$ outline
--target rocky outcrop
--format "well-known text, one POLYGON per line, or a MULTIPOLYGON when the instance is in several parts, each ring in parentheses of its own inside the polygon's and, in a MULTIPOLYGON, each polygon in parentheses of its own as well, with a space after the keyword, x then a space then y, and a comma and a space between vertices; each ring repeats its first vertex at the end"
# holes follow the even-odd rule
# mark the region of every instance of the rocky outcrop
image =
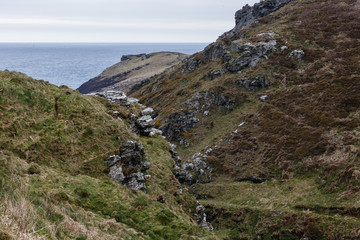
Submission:
POLYGON ((196 114, 197 113, 211 109, 213 107, 221 109, 222 108, 226 110, 227 111, 231 111, 231 107, 235 105, 235 101, 230 97, 223 93, 217 91, 211 90, 210 91, 202 92, 198 92, 195 94, 188 100, 182 104, 182 107, 186 109, 188 111, 190 111, 196 114))
POLYGON ((222 58, 222 57, 227 50, 225 46, 221 43, 220 42, 216 42, 207 46, 204 50, 204 58, 207 60, 211 61, 215 61, 222 58))
POLYGON ((289 55, 290 57, 294 57, 298 59, 299 60, 301 60, 305 55, 304 51, 302 50, 293 50, 289 55))
POLYGON ((235 17, 236 24, 235 29, 238 30, 248 26, 253 23, 257 22, 257 19, 261 18, 270 14, 274 12, 289 3, 293 1, 294 0, 266 0, 256 4, 255 3, 253 7, 248 6, 250 5, 245 5, 242 9, 236 12, 235 17))
POLYGON ((135 98, 128 98, 124 92, 120 91, 107 91, 105 92, 96 92, 89 95, 96 95, 107 99, 112 103, 118 104, 122 106, 128 107, 134 104, 138 105, 143 109, 140 116, 133 114, 130 117, 131 128, 134 132, 143 136, 147 136, 162 135, 162 131, 158 130, 159 129, 154 128, 155 122, 154 124, 154 119, 158 114, 151 108, 146 108, 143 104, 139 104, 139 100, 135 98))
POLYGON ((208 79, 213 80, 221 76, 225 73, 225 69, 220 69, 222 70, 210 72, 207 74, 207 78, 210 78, 208 79))
POLYGON ((199 119, 195 117, 195 113, 193 112, 181 112, 177 113, 172 113, 168 118, 165 125, 161 128, 162 131, 164 136, 166 136, 169 141, 172 141, 179 142, 181 145, 188 146, 188 143, 186 141, 185 135, 190 132, 190 129, 196 126, 199 121, 199 119))
POLYGON ((208 222, 207 221, 207 216, 205 212, 205 210, 206 210, 204 206, 200 204, 200 205, 197 206, 195 210, 197 212, 194 215, 195 218, 198 224, 203 227, 207 229, 212 231, 213 230, 213 226, 208 222))
POLYGON ((170 152, 173 160, 175 161, 174 172, 175 177, 179 180, 180 183, 185 184, 191 185, 197 183, 205 183, 211 181, 211 174, 213 170, 211 166, 206 163, 207 156, 201 153, 197 153, 193 155, 191 160, 187 161, 183 161, 175 150, 176 146, 175 144, 170 144, 171 148, 170 152))
POLYGON ((235 82, 238 86, 243 87, 247 90, 249 91, 258 90, 262 88, 265 88, 269 86, 269 84, 265 77, 255 77, 255 78, 248 79, 250 78, 243 78, 239 80, 236 80, 235 82))
POLYGON ((240 53, 241 55, 235 59, 231 59, 226 66, 227 70, 231 72, 237 72, 243 70, 244 68, 251 67, 255 66, 261 58, 268 59, 267 54, 272 53, 276 51, 276 46, 277 42, 274 40, 267 42, 263 42, 256 45, 249 43, 241 44, 240 41, 233 41, 231 44, 231 50, 236 53, 240 53))
POLYGON ((197 153, 193 155, 191 160, 187 161, 182 161, 180 157, 179 157, 173 148, 171 151, 173 158, 175 162, 174 173, 176 177, 180 183, 185 184, 191 185, 197 183, 206 183, 211 181, 211 174, 213 170, 208 164, 206 160, 207 156, 201 153, 197 153))
POLYGON ((146 172, 150 167, 150 162, 146 158, 144 148, 141 143, 134 141, 127 141, 121 147, 119 155, 113 155, 109 157, 105 160, 109 168, 110 168, 109 175, 114 181, 122 184, 129 187, 134 190, 141 190, 145 192, 146 188, 145 181, 150 178, 150 175, 147 175, 146 172))
POLYGON ((138 100, 134 98, 128 98, 124 92, 120 91, 106 91, 104 92, 97 92, 89 94, 90 95, 94 95, 99 96, 105 98, 111 102, 112 103, 119 104, 119 105, 128 107, 132 104, 138 103, 138 100))
POLYGON ((130 60, 134 58, 150 58, 150 55, 145 53, 143 53, 139 54, 125 55, 124 54, 121 58, 121 61, 125 61, 130 60))
POLYGON ((201 60, 193 58, 190 59, 181 67, 180 72, 183 73, 190 73, 194 71, 199 67, 205 63, 201 60))
MULTIPOLYGON (((184 163, 178 154, 175 150, 177 145, 173 144, 170 144, 171 149, 170 150, 171 155, 174 161, 175 161, 174 172, 175 177, 179 180, 180 183, 184 184, 189 184, 209 182, 211 180, 211 176, 212 168, 206 164, 206 156, 200 153, 193 155, 193 161, 185 162, 184 163)), ((209 230, 213 230, 213 226, 207 221, 207 217, 205 211, 205 206, 198 204, 195 210, 194 217, 198 224, 203 227, 209 230)), ((178 195, 182 195, 182 188, 180 188, 176 194, 178 195)))
POLYGON ((182 110, 178 112, 170 114, 165 124, 161 129, 164 136, 166 136, 169 141, 174 141, 179 143, 179 144, 187 147, 189 144, 186 139, 187 137, 191 135, 191 128, 196 127, 200 120, 195 115, 201 112, 205 117, 209 115, 209 111, 214 108, 222 109, 229 112, 235 104, 235 100, 223 93, 213 90, 205 92, 199 92, 195 94, 188 100, 182 104, 182 110))

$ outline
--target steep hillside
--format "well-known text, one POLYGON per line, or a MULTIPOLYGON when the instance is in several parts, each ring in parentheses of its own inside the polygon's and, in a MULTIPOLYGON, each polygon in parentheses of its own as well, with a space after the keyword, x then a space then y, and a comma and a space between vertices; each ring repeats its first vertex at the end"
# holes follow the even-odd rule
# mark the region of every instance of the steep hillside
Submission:
POLYGON ((127 93, 136 85, 141 85, 142 82, 147 81, 149 78, 161 73, 168 68, 177 64, 189 56, 181 53, 169 52, 158 52, 156 53, 133 55, 126 55, 122 56, 121 62, 117 63, 103 71, 100 75, 82 84, 78 89, 82 93, 87 93, 108 90, 121 90, 127 93))
POLYGON ((192 56, 182 64, 156 77, 148 84, 134 94, 143 103, 160 111, 157 122, 168 139, 179 145, 177 151, 182 160, 174 170, 180 182, 190 185, 191 190, 207 208, 207 214, 220 238, 235 239, 360 239, 359 202, 360 144, 359 140, 360 114, 360 51, 360 2, 355 0, 304 0, 284 1, 266 0, 252 7, 247 6, 236 13, 236 27, 223 35, 203 51, 192 56), (206 167, 202 168, 197 165, 200 158, 206 167))
MULTIPOLYGON (((179 193, 179 184, 172 172, 173 161, 169 152, 170 146, 161 136, 141 137, 131 131, 127 117, 139 110, 135 104, 125 108, 99 97, 82 95, 64 86, 57 87, 44 81, 38 81, 20 73, 5 71, 0 71, 0 239, 215 239, 210 232, 199 226, 193 218, 197 205, 193 197, 185 191, 179 193), (124 156, 124 150, 131 154, 137 151, 152 165, 147 168, 146 193, 134 190, 115 182, 109 175, 109 162, 103 161, 111 155, 120 153, 123 161, 129 159, 124 156), (140 149, 130 151, 130 144, 136 144, 140 149)), ((123 174, 132 174, 137 169, 123 166, 123 174)))

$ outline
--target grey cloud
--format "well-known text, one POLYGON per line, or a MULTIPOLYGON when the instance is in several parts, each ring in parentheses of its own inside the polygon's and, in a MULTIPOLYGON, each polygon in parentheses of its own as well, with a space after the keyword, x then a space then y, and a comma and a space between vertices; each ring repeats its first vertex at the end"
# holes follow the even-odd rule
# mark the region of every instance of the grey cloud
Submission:
POLYGON ((83 41, 91 36, 95 39, 113 42, 133 41, 140 42, 139 37, 146 31, 148 41, 161 41, 194 42, 198 41, 207 42, 213 41, 219 35, 233 27, 234 23, 234 12, 247 3, 251 5, 259 0, 227 0, 223 1, 215 0, 185 0, 179 1, 157 0, 52 0, 14 0, 3 2, 0 11, 0 28, 1 34, 0 41, 21 41, 25 38, 29 41, 57 41, 50 37, 58 32, 61 33, 61 41, 83 41), (5 19, 19 19, 19 22, 6 23, 5 19), (21 31, 26 32, 25 36, 20 40, 21 31), (28 34, 32 30, 35 34, 28 34), (81 33, 87 36, 82 37, 81 33), (7 34, 3 34, 6 29, 7 34), (104 35, 99 37, 99 33, 104 35))

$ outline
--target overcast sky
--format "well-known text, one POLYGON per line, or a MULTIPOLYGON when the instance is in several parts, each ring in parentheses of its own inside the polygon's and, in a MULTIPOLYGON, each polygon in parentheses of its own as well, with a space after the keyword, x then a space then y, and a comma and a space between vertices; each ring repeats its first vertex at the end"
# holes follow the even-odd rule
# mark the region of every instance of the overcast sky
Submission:
POLYGON ((0 10, 0 42, 211 42, 224 32, 234 27, 234 15, 236 11, 246 4, 252 5, 260 0, 179 0, 175 1, 167 0, 2 0, 0 10))

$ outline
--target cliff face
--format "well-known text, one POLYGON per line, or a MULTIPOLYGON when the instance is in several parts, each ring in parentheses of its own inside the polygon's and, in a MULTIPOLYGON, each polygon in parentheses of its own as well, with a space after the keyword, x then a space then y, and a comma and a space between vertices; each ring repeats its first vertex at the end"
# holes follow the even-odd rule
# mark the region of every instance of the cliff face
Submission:
POLYGON ((281 8, 294 0, 265 0, 255 4, 251 7, 248 5, 245 6, 240 10, 236 12, 235 17, 236 24, 235 29, 238 30, 248 26, 253 23, 257 21, 257 19, 261 18, 270 14, 281 8))
POLYGON ((134 94, 144 103, 159 111, 158 122, 167 138, 179 145, 174 156, 177 162, 174 171, 179 180, 187 185, 207 210, 206 214, 219 234, 226 232, 230 239, 280 239, 359 239, 360 235, 355 229, 360 228, 360 221, 348 222, 349 218, 358 218, 359 214, 360 144, 358 140, 360 135, 360 99, 359 62, 360 2, 353 0, 340 1, 304 0, 289 1, 264 1, 251 7, 246 6, 236 13, 236 27, 222 36, 218 40, 173 69, 158 76, 134 94))
POLYGON ((81 93, 87 93, 108 90, 120 90, 127 93, 134 87, 141 86, 142 82, 146 82, 151 77, 161 73, 165 70, 179 63, 187 57, 188 55, 180 53, 166 52, 131 55, 125 55, 121 57, 121 62, 117 63, 103 71, 102 73, 81 85, 78 89, 81 93))

